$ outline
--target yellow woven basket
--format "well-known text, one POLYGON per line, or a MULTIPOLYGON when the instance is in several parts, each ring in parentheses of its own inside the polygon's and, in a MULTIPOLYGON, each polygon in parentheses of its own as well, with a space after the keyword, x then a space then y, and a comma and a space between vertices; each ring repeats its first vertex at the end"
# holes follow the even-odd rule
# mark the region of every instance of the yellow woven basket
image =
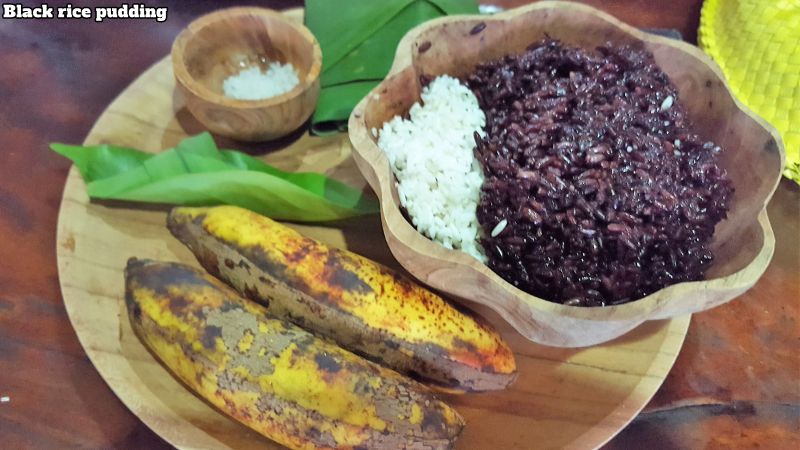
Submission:
POLYGON ((705 0, 702 10, 699 37, 700 46, 721 66, 735 95, 748 106, 778 129, 784 141, 787 155, 787 165, 784 174, 800 185, 800 0, 705 0))

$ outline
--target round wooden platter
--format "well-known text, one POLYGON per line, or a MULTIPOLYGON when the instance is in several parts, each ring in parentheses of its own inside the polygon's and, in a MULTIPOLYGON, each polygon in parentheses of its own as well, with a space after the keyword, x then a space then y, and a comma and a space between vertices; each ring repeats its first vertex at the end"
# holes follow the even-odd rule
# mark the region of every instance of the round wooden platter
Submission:
MULTIPOLYGON (((164 439, 180 449, 234 449, 277 448, 281 447, 222 414, 188 391, 158 363, 132 333, 124 305, 123 269, 127 259, 132 256, 197 264, 190 253, 165 230, 165 210, 144 207, 90 203, 80 173, 73 167, 66 181, 59 217, 57 254, 61 288, 67 312, 86 353, 109 386, 133 413, 164 439)), ((501 331, 516 353, 520 377, 510 389, 498 393, 444 396, 468 421, 456 447, 460 449, 589 448, 601 446, 632 420, 651 398, 671 368, 683 342, 689 323, 689 316, 667 321, 651 321, 608 344, 582 349, 547 348, 527 341, 488 309, 475 308, 501 331)), ((170 62, 167 57, 145 72, 105 110, 86 139, 86 145, 106 142, 155 152, 174 145, 186 136, 201 131, 176 92, 170 62)), ((287 170, 322 172, 356 186, 366 186, 352 159, 346 134, 323 138, 304 135, 282 145, 268 144, 265 160, 287 170)), ((335 227, 291 225, 303 233, 335 246, 345 247, 398 269, 383 238, 378 215, 337 223, 335 227)))

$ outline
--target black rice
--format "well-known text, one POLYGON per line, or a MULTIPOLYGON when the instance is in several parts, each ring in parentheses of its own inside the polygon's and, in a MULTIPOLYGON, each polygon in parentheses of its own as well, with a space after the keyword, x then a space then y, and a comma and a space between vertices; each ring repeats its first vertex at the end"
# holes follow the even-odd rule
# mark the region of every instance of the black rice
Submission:
POLYGON ((695 134, 679 100, 678 92, 647 51, 635 47, 606 44, 591 52, 565 45, 556 40, 546 39, 531 45, 525 53, 480 65, 467 81, 487 116, 486 138, 476 137, 476 155, 486 173, 477 215, 484 232, 482 242, 492 269, 509 282, 530 293, 555 302, 586 306, 601 306, 634 300, 677 282, 702 279, 713 258, 709 245, 716 223, 725 218, 733 190, 726 173, 718 164, 719 147, 695 134), (509 222, 495 238, 490 233, 502 219, 509 222))

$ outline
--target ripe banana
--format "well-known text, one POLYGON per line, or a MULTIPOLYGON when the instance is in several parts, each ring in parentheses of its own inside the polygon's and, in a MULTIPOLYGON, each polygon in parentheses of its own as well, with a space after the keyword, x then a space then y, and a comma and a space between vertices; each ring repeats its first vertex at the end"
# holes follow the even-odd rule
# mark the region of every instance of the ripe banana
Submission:
POLYGON ((173 374, 200 396, 232 417, 274 441, 294 449, 360 448, 435 449, 450 448, 463 427, 463 419, 422 385, 318 338, 290 323, 269 317, 263 307, 242 298, 227 286, 194 268, 180 264, 131 259, 125 269, 127 310, 135 333, 173 374))
POLYGON ((516 365, 512 351, 498 334, 488 326, 457 310, 437 295, 383 266, 351 252, 329 247, 267 218, 238 207, 221 206, 210 208, 175 208, 170 212, 167 223, 172 234, 189 247, 206 270, 226 281, 242 294, 268 307, 272 314, 290 321, 316 334, 334 341, 343 347, 402 373, 415 375, 445 390, 474 391, 501 389, 506 387, 516 378, 516 365))

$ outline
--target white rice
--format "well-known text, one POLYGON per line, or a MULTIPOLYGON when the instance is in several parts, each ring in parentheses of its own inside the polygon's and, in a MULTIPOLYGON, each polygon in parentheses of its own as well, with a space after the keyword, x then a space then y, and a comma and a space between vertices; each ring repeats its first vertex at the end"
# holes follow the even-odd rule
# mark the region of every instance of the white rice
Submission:
POLYGON ((472 92, 453 77, 443 75, 433 80, 421 93, 422 103, 415 103, 410 110, 410 121, 397 116, 383 125, 377 143, 387 156, 395 176, 401 204, 407 211, 416 229, 429 238, 450 249, 459 249, 482 261, 487 260, 478 241, 480 230, 476 214, 483 177, 482 169, 474 156, 474 131, 484 136, 485 116, 472 92))
POLYGON ((223 82, 223 92, 228 97, 243 100, 260 100, 280 95, 289 91, 299 84, 299 79, 296 71, 291 63, 282 64, 278 62, 272 62, 267 66, 267 70, 263 71, 257 66, 253 66, 227 78, 223 82))

